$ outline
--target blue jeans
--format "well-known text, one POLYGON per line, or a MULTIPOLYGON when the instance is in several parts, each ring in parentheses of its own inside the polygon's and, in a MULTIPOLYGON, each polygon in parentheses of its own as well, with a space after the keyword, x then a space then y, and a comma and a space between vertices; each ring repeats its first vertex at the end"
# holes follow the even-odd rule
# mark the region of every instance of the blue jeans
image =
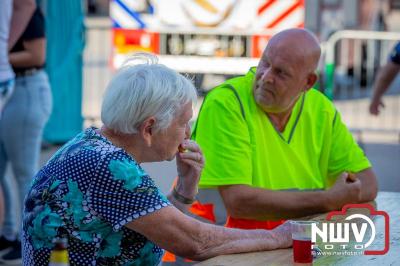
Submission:
POLYGON ((9 99, 10 99, 13 92, 14 86, 14 79, 9 79, 11 80, 1 81, 0 84, 0 118, 3 109, 7 103, 9 99))
POLYGON ((43 128, 49 117, 52 107, 52 97, 47 75, 44 71, 38 71, 32 75, 16 78, 15 83, 14 92, 4 109, 0 121, 0 180, 3 191, 5 208, 4 215, 3 234, 8 235, 19 234, 21 227, 21 213, 23 205, 23 201, 33 177, 37 171, 40 152, 43 128), (5 176, 6 167, 8 162, 10 162, 15 177, 16 187, 16 191, 11 184, 11 176, 5 176))

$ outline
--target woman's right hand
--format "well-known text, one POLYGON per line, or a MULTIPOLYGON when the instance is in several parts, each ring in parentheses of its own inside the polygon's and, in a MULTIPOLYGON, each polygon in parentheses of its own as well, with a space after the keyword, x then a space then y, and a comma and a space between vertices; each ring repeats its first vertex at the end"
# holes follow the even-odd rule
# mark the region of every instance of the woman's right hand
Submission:
POLYGON ((181 145, 184 151, 177 154, 176 158, 178 177, 176 188, 179 193, 189 198, 194 197, 197 193, 197 187, 199 180, 201 172, 204 166, 204 157, 201 150, 199 146, 195 141, 191 140, 185 140, 181 145))

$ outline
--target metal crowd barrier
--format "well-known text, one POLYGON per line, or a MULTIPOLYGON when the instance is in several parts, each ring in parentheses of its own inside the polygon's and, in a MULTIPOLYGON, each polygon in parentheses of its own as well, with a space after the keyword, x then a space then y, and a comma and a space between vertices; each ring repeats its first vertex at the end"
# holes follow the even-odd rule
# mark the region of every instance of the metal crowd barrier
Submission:
POLYGON ((345 30, 336 32, 329 38, 324 47, 325 55, 324 75, 322 87, 325 93, 329 98, 333 99, 345 122, 353 132, 357 133, 360 137, 363 132, 368 132, 388 133, 400 135, 400 81, 399 77, 393 82, 389 91, 383 99, 385 107, 379 116, 373 116, 369 114, 369 107, 370 97, 372 93, 372 86, 379 68, 387 62, 390 53, 395 44, 400 40, 400 33, 392 32, 356 31, 345 30))

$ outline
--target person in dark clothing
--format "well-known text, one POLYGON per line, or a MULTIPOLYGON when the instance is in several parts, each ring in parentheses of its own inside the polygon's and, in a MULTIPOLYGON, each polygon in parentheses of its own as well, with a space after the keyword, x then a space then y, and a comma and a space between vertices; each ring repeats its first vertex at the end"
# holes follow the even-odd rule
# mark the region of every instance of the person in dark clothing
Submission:
POLYGON ((44 17, 38 7, 33 14, 24 32, 10 51, 9 59, 16 76, 14 92, 4 109, 0 121, 0 180, 4 196, 5 213, 0 240, 0 252, 2 261, 8 263, 17 263, 21 261, 21 249, 20 234, 21 228, 19 215, 22 211, 15 211, 23 208, 21 207, 29 185, 37 170, 43 129, 49 117, 52 106, 52 101, 50 88, 47 75, 44 70, 45 60, 45 47, 46 43, 44 25, 44 17), (11 176, 5 176, 6 165, 9 161, 11 164, 17 186, 13 188, 10 182, 11 176))

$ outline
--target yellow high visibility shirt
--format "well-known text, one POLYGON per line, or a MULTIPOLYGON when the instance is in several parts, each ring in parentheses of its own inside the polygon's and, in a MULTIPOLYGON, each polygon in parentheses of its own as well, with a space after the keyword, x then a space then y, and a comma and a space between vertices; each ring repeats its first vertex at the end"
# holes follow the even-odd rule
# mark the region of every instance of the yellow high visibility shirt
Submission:
POLYGON ((324 189, 332 185, 340 173, 344 171, 358 172, 372 166, 341 119, 333 104, 322 93, 312 88, 298 98, 289 120, 283 132, 277 131, 265 113, 256 103, 253 96, 253 81, 256 69, 252 67, 246 75, 229 80, 212 90, 206 97, 193 130, 192 138, 200 145, 205 157, 205 164, 200 181, 200 188, 210 188, 223 185, 242 184, 263 188, 276 190, 297 189, 324 189))

